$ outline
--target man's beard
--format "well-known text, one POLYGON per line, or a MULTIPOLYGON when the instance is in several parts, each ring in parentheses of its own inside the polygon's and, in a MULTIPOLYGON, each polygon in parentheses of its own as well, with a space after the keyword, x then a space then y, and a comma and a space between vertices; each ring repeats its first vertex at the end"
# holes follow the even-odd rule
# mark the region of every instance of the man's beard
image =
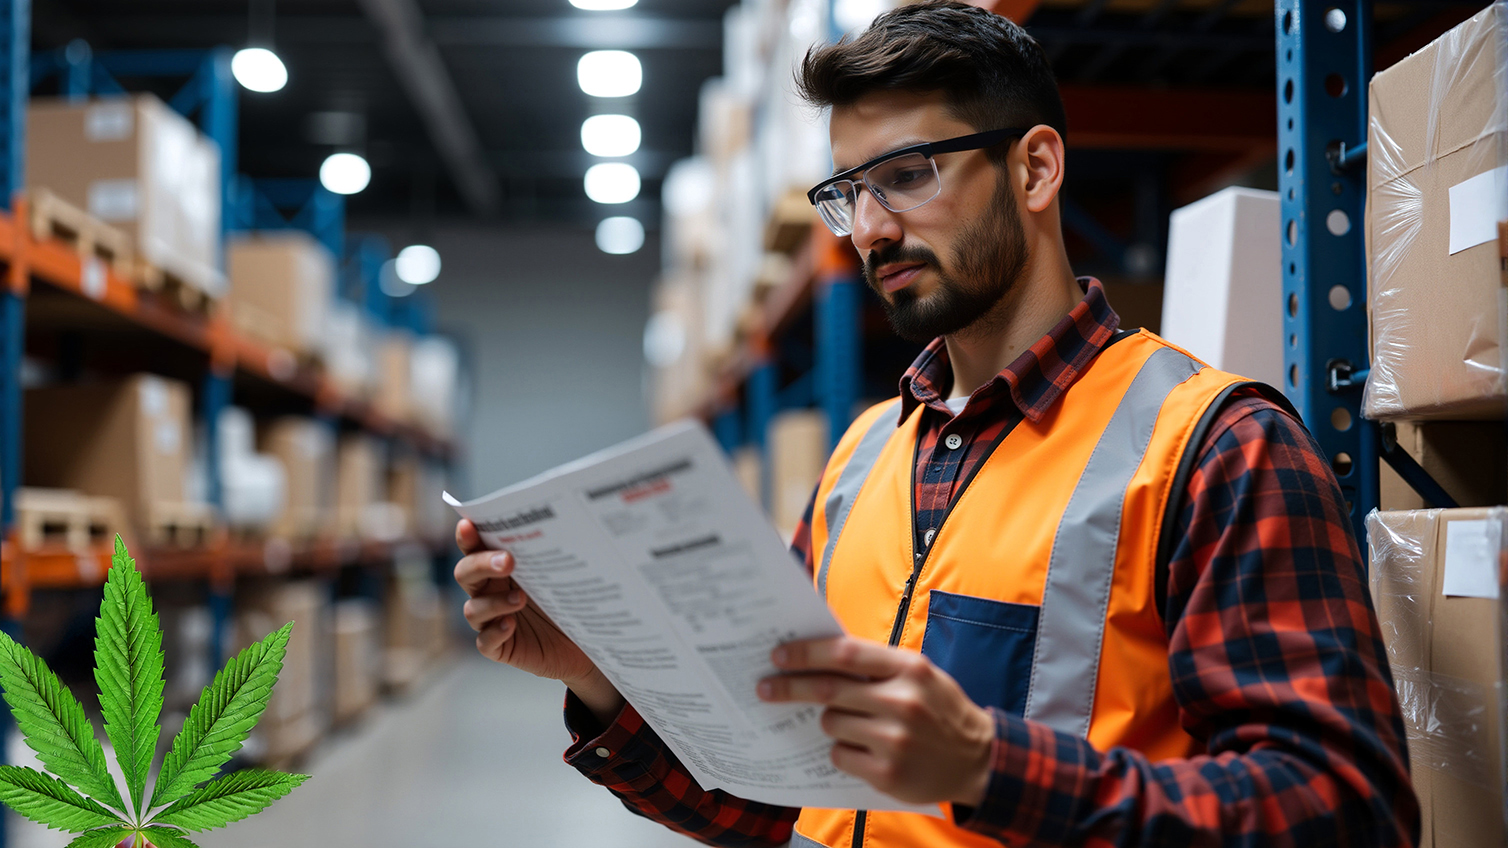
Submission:
POLYGON ((867 283, 879 296, 895 334, 911 342, 926 343, 937 337, 957 333, 983 318, 1009 293, 1026 264, 1024 232, 1013 195, 1006 179, 1002 176, 985 214, 959 232, 950 272, 944 270, 933 251, 924 247, 907 248, 898 242, 870 253, 863 270, 867 283), (934 271, 939 282, 934 291, 922 299, 907 287, 885 296, 876 272, 882 266, 896 262, 923 263, 934 271))

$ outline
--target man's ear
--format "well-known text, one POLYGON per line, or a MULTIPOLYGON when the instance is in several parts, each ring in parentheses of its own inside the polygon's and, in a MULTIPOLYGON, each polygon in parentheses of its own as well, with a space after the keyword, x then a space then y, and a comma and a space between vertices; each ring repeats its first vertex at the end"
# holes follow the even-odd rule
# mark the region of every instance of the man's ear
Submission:
POLYGON ((1050 126, 1038 125, 1027 132, 1018 143, 1018 167, 1025 178, 1022 185, 1024 207, 1031 212, 1041 212, 1047 209, 1058 195, 1065 173, 1065 145, 1059 133, 1050 126))

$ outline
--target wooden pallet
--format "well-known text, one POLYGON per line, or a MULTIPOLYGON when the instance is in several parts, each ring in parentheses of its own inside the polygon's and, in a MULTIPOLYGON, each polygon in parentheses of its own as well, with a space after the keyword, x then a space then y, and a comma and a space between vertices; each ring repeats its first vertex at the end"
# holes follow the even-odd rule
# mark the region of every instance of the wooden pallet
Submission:
POLYGON ((67 202, 46 188, 34 188, 27 191, 30 225, 34 239, 41 240, 52 238, 62 241, 74 249, 81 257, 97 259, 115 270, 118 275, 129 279, 134 269, 134 248, 130 236, 123 231, 107 224, 82 209, 67 202))
POLYGON ((133 276, 140 288, 160 295, 174 302, 185 311, 201 314, 207 316, 213 313, 217 304, 216 298, 204 291, 203 287, 175 273, 166 270, 143 259, 137 258, 133 276))
POLYGON ((116 534, 124 531, 123 510, 116 498, 87 496, 72 490, 24 487, 17 490, 16 515, 22 548, 34 550, 48 544, 60 544, 79 552, 110 544, 116 534))
POLYGON ((155 504, 151 509, 151 517, 147 529, 147 536, 150 544, 178 548, 199 548, 209 545, 217 525, 217 520, 212 507, 206 504, 182 503, 178 504, 155 504))

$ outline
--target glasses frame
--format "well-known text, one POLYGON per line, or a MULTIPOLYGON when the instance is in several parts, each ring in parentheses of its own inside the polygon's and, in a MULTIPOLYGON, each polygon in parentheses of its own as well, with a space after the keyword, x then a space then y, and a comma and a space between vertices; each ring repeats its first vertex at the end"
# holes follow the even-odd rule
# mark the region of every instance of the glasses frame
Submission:
MULTIPOLYGON (((813 207, 818 207, 817 193, 839 183, 848 182, 854 186, 856 204, 858 185, 864 185, 881 205, 892 212, 910 211, 928 203, 941 193, 941 175, 936 173, 936 164, 932 157, 940 154, 989 148, 1009 138, 1022 138, 1031 128, 1005 128, 970 134, 940 141, 917 144, 891 151, 826 179, 808 191, 807 196, 813 207), (905 210, 892 209, 867 181, 867 171, 892 159, 919 153, 931 162, 938 180, 938 192, 927 200, 905 210)), ((826 216, 821 216, 835 235, 844 236, 852 232, 838 232, 827 220, 826 216)))

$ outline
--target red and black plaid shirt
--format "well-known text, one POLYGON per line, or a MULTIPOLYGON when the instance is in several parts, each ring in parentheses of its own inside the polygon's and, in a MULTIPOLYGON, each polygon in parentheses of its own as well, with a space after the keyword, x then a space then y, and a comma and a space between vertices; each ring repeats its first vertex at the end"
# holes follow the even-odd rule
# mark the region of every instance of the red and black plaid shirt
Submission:
MULTIPOLYGON (((958 825, 1011 844, 1393 846, 1417 843, 1420 811, 1409 780, 1403 725, 1358 550, 1337 482, 1302 424, 1267 399, 1237 392, 1219 411, 1198 449, 1197 464, 1179 500, 1164 614, 1172 676, 1182 726, 1208 747, 1201 757, 1153 762, 1130 749, 1095 750, 1087 741, 994 709, 997 735, 987 796, 977 809, 960 811, 958 825)), ((934 340, 900 380, 903 414, 925 404, 916 482, 914 531, 921 536, 939 520, 959 486, 1005 426, 1043 416, 1113 336, 1119 324, 1099 282, 1089 279, 1084 299, 1045 337, 974 394, 955 418, 944 403, 952 380, 946 347, 934 340), (938 450, 939 442, 956 432, 965 442, 959 450, 938 450)), ((565 715, 574 739, 565 760, 616 794, 629 809, 712 845, 777 845, 787 840, 799 810, 750 802, 720 791, 704 792, 630 705, 606 730, 569 694, 565 715)), ((809 509, 792 548, 812 568, 809 509)))

